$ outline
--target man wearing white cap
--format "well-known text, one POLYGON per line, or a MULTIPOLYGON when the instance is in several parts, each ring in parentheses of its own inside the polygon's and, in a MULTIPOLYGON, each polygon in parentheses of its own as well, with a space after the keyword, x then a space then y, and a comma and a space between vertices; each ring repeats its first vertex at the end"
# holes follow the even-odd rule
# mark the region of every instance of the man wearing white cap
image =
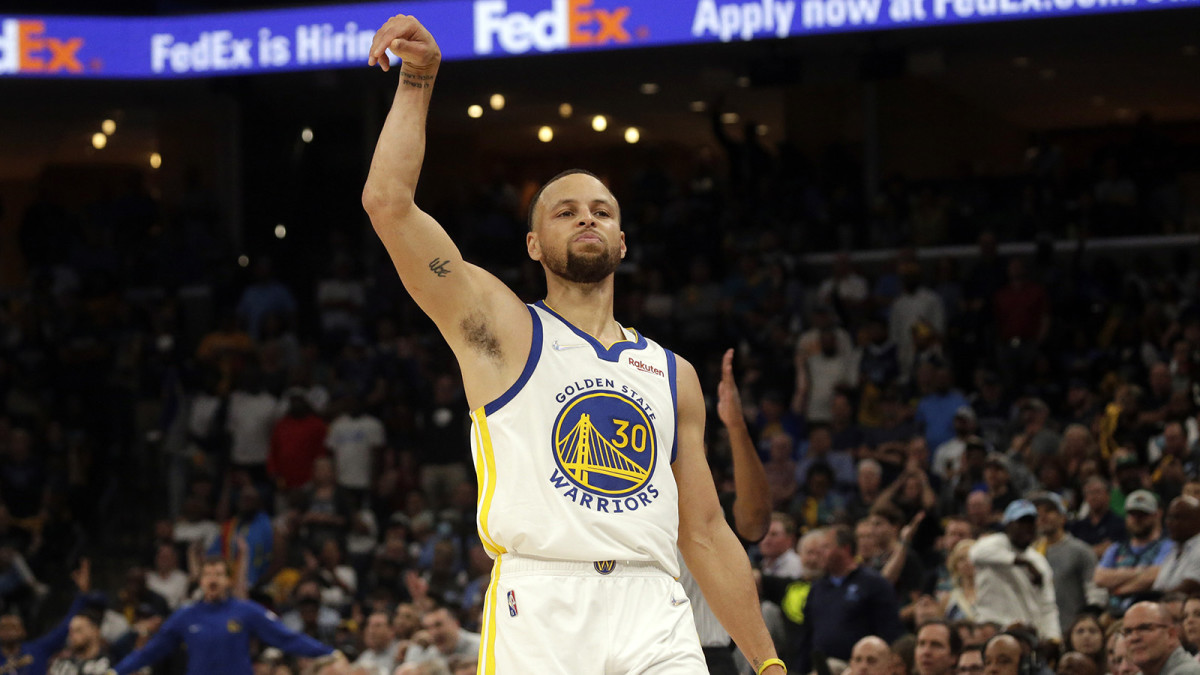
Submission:
POLYGON ((1019 623, 1035 627, 1041 640, 1061 640, 1062 635, 1055 596, 1052 570, 1045 557, 1030 547, 1036 537, 1037 507, 1026 499, 1012 501, 1005 509, 1002 520, 1004 532, 983 536, 970 548, 969 557, 976 569, 977 623, 995 622, 1003 626, 1019 623))

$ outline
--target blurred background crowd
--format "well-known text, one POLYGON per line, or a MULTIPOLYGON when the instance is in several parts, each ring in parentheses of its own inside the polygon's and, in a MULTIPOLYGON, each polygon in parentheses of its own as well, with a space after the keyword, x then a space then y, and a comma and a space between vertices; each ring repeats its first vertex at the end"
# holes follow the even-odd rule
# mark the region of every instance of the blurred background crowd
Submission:
MULTIPOLYGON (((732 346, 749 426, 768 476, 773 519, 764 540, 744 543, 761 581, 764 614, 791 672, 851 668, 854 675, 978 675, 985 656, 976 646, 998 633, 1011 632, 1030 668, 1080 675, 1124 674, 1124 639, 1141 646, 1151 629, 1124 620, 1141 600, 1162 601, 1178 643, 1200 649, 1200 560, 1190 557, 1199 528, 1200 468, 1200 272, 1194 263, 1200 218, 1200 150, 1190 126, 1129 118, 1078 143, 1034 133, 1012 176, 980 175, 968 161, 956 175, 910 180, 895 173, 864 189, 862 158, 843 143, 815 152, 784 142, 767 145, 756 124, 726 125, 717 100, 706 105, 712 128, 683 158, 645 144, 597 167, 619 199, 630 251, 617 276, 616 318, 696 363, 711 411, 706 438, 714 481, 725 497, 733 490, 729 445, 714 410, 721 354, 732 346), (811 603, 860 567, 880 577, 860 606, 811 603)), ((140 168, 78 175, 50 168, 16 209, 0 207, 12 283, 0 294, 0 650, 42 633, 63 650, 61 660, 144 642, 172 611, 195 597, 201 560, 218 555, 232 563, 239 593, 273 609, 286 625, 343 650, 365 675, 474 673, 482 601, 492 566, 475 533, 476 479, 469 452, 469 417, 455 361, 433 326, 409 299, 363 215, 302 234, 307 247, 241 255, 209 178, 187 170, 170 199, 151 187, 140 168), (72 609, 69 574, 85 556, 92 561, 91 583, 72 609)), ((425 207, 444 224, 469 260, 488 267, 530 303, 542 297, 541 271, 521 249, 528 201, 539 183, 564 167, 497 165, 487 180, 457 181, 452 153, 428 159, 432 179, 425 207)), ((262 675, 301 672, 303 664, 271 648, 254 657, 262 675)), ((298 204, 334 198, 302 180, 298 204)), ((160 675, 182 674, 183 655, 154 669, 160 675)))

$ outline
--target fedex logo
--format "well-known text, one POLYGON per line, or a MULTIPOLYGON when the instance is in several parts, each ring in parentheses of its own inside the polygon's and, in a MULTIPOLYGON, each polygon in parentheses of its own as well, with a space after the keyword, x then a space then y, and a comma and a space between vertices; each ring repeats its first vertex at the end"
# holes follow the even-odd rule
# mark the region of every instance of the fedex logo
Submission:
POLYGON ((474 4, 474 45, 476 55, 492 54, 497 41, 502 52, 518 54, 534 49, 544 52, 565 49, 569 47, 631 42, 631 35, 625 24, 631 11, 627 5, 609 9, 593 7, 593 0, 553 0, 550 8, 531 15, 516 11, 509 13, 507 0, 477 0, 474 4))
POLYGON ((60 38, 45 36, 45 22, 40 20, 2 19, 0 23, 0 75, 20 73, 54 73, 59 72, 79 73, 84 70, 77 54, 84 44, 83 37, 60 38))

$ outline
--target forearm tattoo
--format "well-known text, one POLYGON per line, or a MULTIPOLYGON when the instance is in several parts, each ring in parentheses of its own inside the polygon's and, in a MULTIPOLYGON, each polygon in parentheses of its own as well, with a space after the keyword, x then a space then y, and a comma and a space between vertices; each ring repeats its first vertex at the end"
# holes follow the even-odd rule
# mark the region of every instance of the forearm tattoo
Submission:
POLYGON ((440 278, 444 277, 450 274, 452 272, 448 268, 449 261, 443 261, 438 258, 434 258, 429 264, 429 269, 440 278))
POLYGON ((419 89, 429 89, 432 85, 432 81, 437 76, 429 74, 419 74, 400 70, 401 81, 403 85, 419 89))

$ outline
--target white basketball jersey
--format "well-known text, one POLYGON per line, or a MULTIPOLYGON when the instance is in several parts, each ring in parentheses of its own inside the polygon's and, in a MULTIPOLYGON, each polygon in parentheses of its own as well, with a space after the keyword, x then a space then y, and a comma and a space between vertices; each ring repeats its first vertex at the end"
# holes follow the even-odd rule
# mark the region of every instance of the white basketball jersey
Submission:
POLYGON ((533 339, 526 365, 517 382, 501 397, 472 413, 472 446, 479 487, 478 529, 485 547, 493 557, 505 553, 572 561, 655 561, 673 576, 677 576, 678 493, 671 467, 676 447, 676 364, 674 354, 628 329, 627 339, 608 348, 561 317, 542 302, 529 307, 533 323, 533 339))

